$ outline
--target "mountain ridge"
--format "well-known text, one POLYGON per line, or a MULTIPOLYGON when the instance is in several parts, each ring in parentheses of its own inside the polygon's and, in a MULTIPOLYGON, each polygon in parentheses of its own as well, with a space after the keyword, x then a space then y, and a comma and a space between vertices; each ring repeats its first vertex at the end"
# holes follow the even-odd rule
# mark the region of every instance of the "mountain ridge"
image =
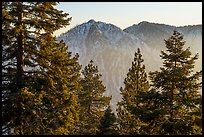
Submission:
MULTIPOLYGON (((172 35, 174 27, 166 25, 157 25, 156 23, 142 22, 138 25, 133 25, 122 30, 122 29, 113 24, 99 21, 91 20, 81 24, 62 34, 56 40, 63 40, 66 44, 73 55, 78 52, 79 56, 79 62, 83 68, 88 64, 90 60, 93 60, 95 65, 97 65, 100 73, 102 74, 102 80, 106 86, 106 90, 107 90, 105 95, 112 96, 111 105, 114 109, 121 97, 119 88, 123 86, 123 82, 130 67, 133 60, 135 51, 140 47, 147 73, 150 71, 160 70, 159 69, 162 65, 162 61, 160 57, 160 51, 165 49, 164 39, 166 39, 172 35)), ((186 33, 184 35, 187 41, 187 44, 190 45, 193 50, 193 53, 199 52, 201 55, 201 57, 198 64, 202 64, 202 49, 202 26, 192 27, 181 27, 181 30, 186 33)), ((197 65, 197 69, 203 68, 197 65)))
MULTIPOLYGON (((122 29, 119 27, 117 27, 123 31, 129 27, 135 26, 146 23, 146 24, 161 25, 172 27, 177 28, 189 27, 193 27, 197 26, 202 27, 202 24, 188 25, 181 25, 179 26, 166 24, 164 23, 158 23, 146 21, 142 21, 136 24, 134 24, 130 26, 128 26, 124 29, 122 29)), ((63 33, 58 36, 59 38, 62 34, 63 35, 67 33, 71 30, 81 25, 88 23, 94 23, 92 22, 98 23, 96 22, 102 23, 100 22, 105 23, 103 21, 96 21, 93 19, 92 19, 88 20, 88 21, 78 25, 74 27, 63 33)), ((111 23, 106 23, 107 24, 117 26, 111 23)))

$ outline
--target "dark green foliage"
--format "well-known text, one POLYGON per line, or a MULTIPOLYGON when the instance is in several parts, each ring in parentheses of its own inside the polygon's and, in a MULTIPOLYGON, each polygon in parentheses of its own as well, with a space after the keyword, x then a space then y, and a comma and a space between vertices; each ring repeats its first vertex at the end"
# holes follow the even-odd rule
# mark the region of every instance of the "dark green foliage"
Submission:
POLYGON ((166 110, 162 108, 164 107, 162 106, 168 105, 169 101, 168 102, 169 96, 169 94, 159 92, 154 89, 152 89, 147 92, 140 92, 136 97, 138 102, 140 102, 140 105, 136 106, 133 106, 129 107, 129 111, 135 116, 138 117, 142 124, 141 124, 139 129, 138 134, 143 135, 155 135, 160 134, 160 127, 162 122, 166 121, 166 118, 162 115, 166 114, 166 110))
POLYGON ((201 105, 198 100, 200 99, 201 95, 198 90, 201 88, 201 83, 199 78, 202 76, 202 71, 193 73, 194 64, 196 59, 198 59, 198 54, 192 57, 191 55, 190 48, 184 49, 185 41, 183 41, 183 37, 178 31, 174 31, 173 35, 167 40, 165 40, 167 52, 161 51, 161 57, 164 61, 163 62, 163 67, 160 68, 160 71, 151 72, 150 77, 154 87, 161 90, 163 94, 165 93, 169 95, 168 100, 167 98, 168 103, 163 104, 161 101, 161 107, 166 111, 163 115, 167 120, 160 123, 161 124, 160 128, 160 134, 183 134, 187 135, 196 134, 201 134, 202 128, 195 124, 195 119, 199 119, 201 123, 202 116, 200 112, 201 105))
POLYGON ((120 88, 122 97, 122 101, 118 103, 117 114, 117 120, 109 105, 111 97, 103 96, 106 88, 100 79, 101 75, 98 70, 97 66, 94 66, 92 60, 82 71, 83 77, 80 79, 80 71, 81 67, 78 62, 78 53, 73 57, 63 41, 57 42, 55 37, 52 36, 53 32, 69 24, 71 19, 68 14, 53 8, 58 4, 55 2, 2 2, 2 130, 3 134, 32 135, 40 134, 43 135, 61 135, 65 134, 106 135, 124 134, 133 135, 202 135, 202 96, 199 91, 202 85, 201 79, 202 75, 202 71, 194 72, 194 64, 198 57, 198 53, 193 57, 189 47, 184 49, 185 42, 182 35, 178 32, 174 31, 172 36, 165 42, 167 50, 160 53, 163 60, 163 65, 160 69, 160 71, 150 72, 150 77, 152 84, 151 90, 146 74, 140 49, 137 50, 131 67, 124 81, 124 88, 120 88))
POLYGON ((2 104, 3 132, 10 134, 73 134, 75 125, 78 120, 79 107, 76 94, 79 89, 78 81, 80 74, 80 67, 77 61, 79 56, 77 55, 71 59, 71 53, 67 52, 67 48, 63 42, 56 42, 56 38, 51 35, 56 30, 69 24, 71 18, 68 18, 68 14, 62 12, 54 8, 57 4, 56 2, 3 2, 2 5, 2 58, 2 88, 3 86, 2 95, 3 99, 2 104))
POLYGON ((101 120, 99 128, 99 132, 98 135, 115 135, 117 134, 116 129, 116 117, 114 113, 112 111, 110 106, 108 106, 108 107, 105 111, 105 113, 102 119, 101 120))
POLYGON ((95 66, 93 65, 93 61, 89 61, 91 62, 86 66, 85 67, 83 71, 82 69, 83 78, 81 78, 80 83, 82 87, 82 88, 81 92, 78 93, 79 97, 80 107, 81 105, 80 117, 79 134, 81 134, 96 135, 98 131, 99 133, 99 128, 100 122, 102 118, 104 115, 105 108, 109 105, 110 101, 111 98, 109 97, 103 96, 106 87, 104 85, 100 79, 101 75, 101 74, 97 73, 99 72, 97 66, 95 66))
MULTIPOLYGON (((141 127, 149 125, 146 123, 140 119, 145 113, 144 108, 146 104, 142 103, 142 101, 138 100, 138 95, 140 95, 142 91, 143 92, 147 92, 149 89, 149 84, 147 80, 147 75, 145 71, 145 67, 146 66, 142 65, 143 61, 142 56, 140 52, 139 48, 135 54, 134 61, 132 62, 132 66, 127 74, 127 76, 124 81, 125 87, 120 89, 122 96, 122 101, 118 103, 117 114, 118 118, 119 130, 119 134, 132 134, 136 135, 141 133, 143 129, 141 127), (138 109, 140 109, 134 112, 136 113, 131 112, 134 110, 132 110, 133 108, 138 109)), ((147 118, 142 118, 145 119, 147 118)))
POLYGON ((135 101, 135 95, 136 95, 140 92, 144 91, 148 91, 149 87, 149 84, 147 80, 147 75, 145 71, 145 65, 142 65, 143 61, 142 56, 140 52, 140 49, 138 49, 138 50, 135 54, 134 61, 132 62, 132 66, 127 74, 127 76, 124 81, 125 87, 120 89, 121 91, 122 96, 123 100, 122 102, 126 104, 128 106, 132 105, 136 103, 137 106, 137 103, 135 101))

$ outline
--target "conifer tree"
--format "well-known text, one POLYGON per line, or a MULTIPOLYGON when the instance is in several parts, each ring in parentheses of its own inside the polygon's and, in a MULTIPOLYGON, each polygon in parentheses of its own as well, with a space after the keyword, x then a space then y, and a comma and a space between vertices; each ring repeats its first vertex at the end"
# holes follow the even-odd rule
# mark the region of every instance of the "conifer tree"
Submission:
POLYGON ((157 123, 159 130, 158 134, 171 135, 185 135, 202 134, 202 127, 200 123, 202 118, 201 109, 201 104, 199 103, 202 95, 198 92, 201 87, 201 83, 199 78, 202 76, 202 71, 197 72, 193 73, 194 64, 196 59, 198 59, 198 53, 193 57, 189 47, 184 49, 185 42, 183 39, 183 35, 175 30, 172 36, 167 40, 165 40, 166 48, 167 48, 166 52, 162 50, 160 55, 163 60, 163 67, 160 68, 160 71, 151 72, 150 77, 154 87, 161 90, 162 93, 168 94, 168 98, 165 100, 169 102, 164 104, 160 101, 160 105, 163 109, 163 115, 160 117, 167 119, 157 123))
POLYGON ((100 124, 99 129, 98 135, 115 135, 117 134, 116 129, 116 117, 114 113, 113 113, 111 108, 109 105, 108 107, 105 111, 105 113, 102 119, 101 120, 100 124))
POLYGON ((67 48, 63 42, 56 42, 56 38, 52 36, 53 32, 58 29, 69 24, 71 18, 67 18, 68 14, 61 12, 53 7, 58 3, 54 2, 2 2, 2 18, 3 22, 2 27, 2 38, 3 36, 2 45, 2 88, 3 86, 2 95, 3 99, 2 103, 3 133, 14 134, 72 134, 75 124, 78 120, 78 116, 79 106, 77 102, 77 97, 76 92, 79 88, 78 83, 80 67, 77 61, 78 56, 71 58, 71 52, 67 53, 67 48))
MULTIPOLYGON (((16 59, 16 66, 17 70, 16 75, 16 79, 17 89, 19 89, 23 87, 24 71, 25 61, 24 59, 28 56, 31 54, 27 54, 38 50, 38 42, 40 41, 39 36, 44 33, 49 33, 51 34, 56 30, 64 26, 69 25, 70 19, 72 18, 67 18, 68 14, 62 12, 54 8, 57 4, 56 2, 3 2, 2 5, 2 15, 3 24, 2 29, 3 45, 3 49, 5 48, 8 50, 12 50, 17 51, 15 55, 14 55, 16 59)), ((33 59, 30 57, 27 61, 31 61, 33 59)))
POLYGON ((137 99, 137 96, 142 92, 147 92, 149 89, 149 83, 147 80, 147 75, 145 71, 145 65, 142 65, 143 61, 140 51, 139 47, 136 53, 135 51, 135 55, 134 60, 132 63, 132 65, 127 74, 127 76, 124 81, 125 87, 123 88, 121 87, 120 89, 122 97, 122 101, 118 103, 117 113, 118 119, 118 121, 120 128, 119 127, 120 134, 140 134, 140 131, 141 127, 143 124, 139 117, 140 116, 135 115, 131 112, 131 108, 134 107, 142 107, 143 104, 137 99))
POLYGON ((93 65, 93 61, 91 60, 90 62, 82 71, 83 76, 80 81, 80 85, 82 86, 81 92, 78 93, 80 105, 80 117, 79 134, 92 135, 96 135, 98 131, 99 133, 99 128, 100 122, 104 115, 104 112, 107 106, 109 105, 111 97, 107 97, 103 95, 105 91, 105 87, 106 88, 100 79, 100 77, 103 75, 99 74, 98 67, 93 65))
MULTIPOLYGON (((29 105, 26 103, 31 101, 35 104, 29 106, 22 115, 23 116, 30 112, 30 116, 34 117, 31 119, 27 118, 22 124, 24 125, 16 127, 16 131, 23 128, 24 134, 60 134, 74 134, 74 130, 77 123, 79 119, 78 112, 79 114, 79 107, 77 95, 76 95, 80 87, 78 82, 80 75, 80 66, 77 61, 79 56, 77 55, 71 59, 71 52, 67 52, 68 50, 64 43, 62 42, 54 44, 55 38, 48 34, 41 37, 45 41, 41 44, 42 48, 38 54, 43 55, 36 58, 37 61, 41 67, 39 73, 38 71, 39 77, 36 78, 36 82, 31 83, 25 87, 29 87, 26 92, 22 91, 23 95, 19 96, 24 100, 22 103, 23 107, 29 105), (33 98, 37 96, 41 96, 40 102, 36 102, 35 98, 33 98), (27 101, 25 98, 30 96, 28 95, 33 95, 27 101), (30 123, 25 128, 24 123, 30 123), (30 126, 35 124, 35 127, 30 126), (40 83, 38 82, 40 79, 40 83), (48 44, 53 43, 50 45, 48 44)), ((30 77, 27 77, 28 80, 30 77)))

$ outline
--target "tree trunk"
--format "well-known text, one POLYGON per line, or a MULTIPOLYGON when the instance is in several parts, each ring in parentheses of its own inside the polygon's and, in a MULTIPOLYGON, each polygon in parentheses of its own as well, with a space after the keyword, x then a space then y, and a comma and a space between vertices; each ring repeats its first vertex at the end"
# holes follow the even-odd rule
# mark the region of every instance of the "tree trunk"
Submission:
MULTIPOLYGON (((24 42, 23 21, 22 23, 23 17, 23 3, 19 1, 18 8, 17 8, 19 12, 18 18, 18 22, 17 26, 20 31, 17 38, 17 71, 16 76, 17 92, 19 93, 23 87, 24 82, 23 77, 24 73, 23 69, 24 63, 24 42)), ((21 122, 22 109, 21 104, 21 98, 19 95, 16 100, 18 102, 15 102, 17 106, 17 111, 16 109, 17 117, 18 117, 15 121, 15 125, 17 126, 19 130, 19 134, 22 135, 21 122)))

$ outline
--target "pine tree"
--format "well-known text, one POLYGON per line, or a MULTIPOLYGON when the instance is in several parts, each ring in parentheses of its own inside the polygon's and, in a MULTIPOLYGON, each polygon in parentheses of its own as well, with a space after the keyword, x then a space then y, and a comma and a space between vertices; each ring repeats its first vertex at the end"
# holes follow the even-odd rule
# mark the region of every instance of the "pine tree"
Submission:
POLYGON ((101 135, 115 135, 117 134, 116 129, 116 117, 114 113, 113 113, 111 108, 109 105, 108 107, 105 111, 105 113, 102 119, 101 120, 99 128, 99 132, 96 134, 101 135))
POLYGON ((53 7, 58 3, 54 2, 2 2, 2 38, 3 36, 2 45, 2 88, 3 86, 2 95, 3 99, 2 104, 3 132, 10 134, 72 134, 75 124, 78 120, 79 106, 77 102, 77 97, 76 93, 79 88, 78 81, 80 74, 80 67, 77 61, 78 55, 72 58, 70 52, 68 53, 67 48, 63 42, 56 42, 56 38, 52 36, 53 32, 58 29, 69 24, 71 18, 67 18, 68 14, 61 12, 53 7))
POLYGON ((79 107, 77 95, 76 95, 79 89, 78 81, 80 76, 80 66, 77 61, 79 56, 77 55, 71 59, 71 52, 67 53, 68 49, 62 41, 59 43, 54 44, 55 38, 48 34, 41 37, 45 42, 41 44, 42 48, 39 54, 45 57, 40 56, 36 58, 42 70, 37 73, 41 75, 36 78, 36 82, 25 86, 30 87, 27 89, 26 94, 23 91, 21 97, 24 101, 22 103, 23 107, 28 105, 29 100, 33 102, 34 104, 29 106, 22 115, 24 116, 30 112, 30 116, 33 116, 32 120, 30 119, 25 119, 21 126, 16 127, 16 133, 19 129, 23 129, 24 133, 22 134, 74 134, 74 130, 76 125, 79 119, 78 115, 79 111, 79 107), (37 96, 41 96, 40 102, 36 102, 35 97, 37 96), (33 97, 26 99, 25 98, 33 94, 33 97), (25 127, 24 123, 31 123, 25 127), (36 125, 34 127, 30 125, 36 125), (52 45, 48 44, 52 43, 52 45))
MULTIPOLYGON (((24 71, 25 61, 24 59, 31 55, 28 53, 31 53, 38 50, 36 45, 38 45, 39 40, 40 42, 39 36, 44 33, 49 33, 51 34, 56 30, 64 26, 69 25, 70 19, 72 18, 65 18, 69 15, 67 14, 57 10, 52 6, 56 6, 57 2, 3 2, 2 5, 2 15, 3 24, 2 29, 3 45, 3 49, 5 48, 8 50, 12 50, 17 51, 15 55, 14 55, 16 59, 16 66, 17 70, 16 75, 16 80, 17 88, 20 89, 23 87, 24 71)), ((29 57, 30 60, 26 60, 29 62, 33 58, 29 57)))
POLYGON ((142 105, 140 101, 138 101, 137 96, 142 92, 147 92, 149 89, 149 83, 147 80, 147 75, 145 71, 145 65, 142 65, 143 61, 140 51, 139 47, 137 51, 135 54, 134 61, 132 62, 132 66, 127 74, 127 76, 124 81, 125 87, 123 88, 121 87, 120 89, 122 97, 122 101, 118 103, 117 113, 118 119, 118 121, 120 128, 119 127, 120 134, 140 134, 141 130, 140 132, 141 127, 143 124, 139 117, 140 116, 137 116, 131 112, 131 108, 136 107, 142 107, 143 103, 142 105))
POLYGON ((144 91, 139 93, 135 98, 140 105, 136 106, 131 106, 129 107, 129 111, 133 116, 138 118, 140 122, 141 123, 137 123, 137 125, 139 128, 137 134, 142 135, 157 135, 161 134, 160 129, 160 123, 161 123, 167 120, 166 119, 164 115, 166 111, 162 107, 169 104, 169 94, 167 93, 162 93, 153 88, 148 91, 144 91))
POLYGON ((94 135, 96 135, 98 131, 99 133, 99 128, 100 122, 104 115, 105 108, 107 107, 110 102, 111 97, 107 97, 103 95, 105 91, 105 87, 106 88, 100 79, 100 77, 103 75, 99 74, 98 67, 93 65, 93 61, 91 60, 90 62, 82 71, 83 76, 80 81, 80 85, 82 86, 81 92, 78 93, 79 97, 80 107, 81 111, 80 112, 80 117, 79 134, 94 135))
POLYGON ((154 87, 161 90, 162 93, 168 94, 166 101, 169 101, 164 105, 160 104, 164 112, 162 117, 166 119, 165 121, 160 121, 158 124, 160 129, 158 134, 180 135, 181 134, 185 135, 202 134, 202 126, 200 126, 201 121, 202 117, 201 112, 201 104, 199 103, 202 95, 198 92, 201 86, 201 82, 199 82, 199 79, 202 75, 202 71, 196 72, 193 75, 193 71, 195 60, 198 59, 198 54, 191 56, 192 54, 189 47, 184 49, 185 42, 181 33, 174 31, 172 36, 167 40, 165 40, 166 48, 167 48, 166 52, 162 51, 160 56, 163 60, 163 67, 160 68, 160 71, 151 72, 150 77, 154 87))

